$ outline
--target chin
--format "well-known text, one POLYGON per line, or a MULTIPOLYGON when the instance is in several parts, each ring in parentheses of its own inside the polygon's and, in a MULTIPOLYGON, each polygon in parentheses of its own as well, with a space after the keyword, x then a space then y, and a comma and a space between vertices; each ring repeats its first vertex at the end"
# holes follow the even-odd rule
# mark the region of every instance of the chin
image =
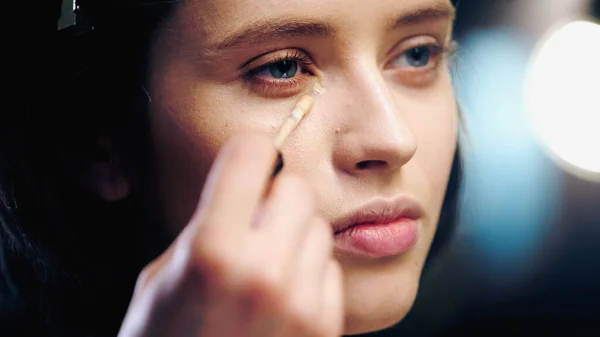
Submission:
POLYGON ((378 331, 391 327, 401 321, 409 312, 415 301, 419 284, 420 270, 403 270, 392 272, 386 269, 377 271, 369 270, 361 273, 351 272, 345 275, 345 315, 344 335, 355 335, 378 331), (379 275, 372 275, 373 271, 379 275))

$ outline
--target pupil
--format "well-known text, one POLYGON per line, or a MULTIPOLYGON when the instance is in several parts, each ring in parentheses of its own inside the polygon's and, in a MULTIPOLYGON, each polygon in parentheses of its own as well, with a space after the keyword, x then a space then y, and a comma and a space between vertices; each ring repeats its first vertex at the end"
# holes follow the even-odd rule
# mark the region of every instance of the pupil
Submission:
POLYGON ((275 78, 290 78, 295 76, 298 67, 297 62, 289 60, 284 60, 271 65, 269 70, 271 75, 275 78))
POLYGON ((430 53, 429 49, 426 47, 416 47, 418 48, 414 48, 409 51, 409 61, 408 61, 411 66, 420 67, 427 65, 428 61, 429 61, 430 53))

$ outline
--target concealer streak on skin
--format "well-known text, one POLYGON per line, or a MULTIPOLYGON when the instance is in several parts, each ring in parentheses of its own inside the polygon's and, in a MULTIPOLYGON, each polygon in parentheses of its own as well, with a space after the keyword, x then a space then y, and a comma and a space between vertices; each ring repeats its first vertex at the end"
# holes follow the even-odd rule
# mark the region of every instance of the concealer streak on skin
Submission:
POLYGON ((316 82, 313 87, 313 92, 318 95, 323 95, 321 94, 325 93, 325 88, 318 82, 316 82))

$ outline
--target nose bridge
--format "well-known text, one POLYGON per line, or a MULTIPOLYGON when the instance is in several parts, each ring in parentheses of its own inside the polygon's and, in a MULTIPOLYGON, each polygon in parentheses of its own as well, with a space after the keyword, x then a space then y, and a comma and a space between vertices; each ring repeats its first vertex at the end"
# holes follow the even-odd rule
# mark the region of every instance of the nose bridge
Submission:
POLYGON ((337 162, 347 170, 363 169, 367 167, 379 167, 396 168, 406 163, 413 155, 416 150, 416 140, 408 124, 403 116, 403 102, 400 96, 394 96, 390 90, 389 85, 374 61, 355 59, 353 63, 347 65, 348 71, 344 77, 345 84, 343 86, 346 92, 339 96, 343 98, 342 124, 340 129, 344 131, 338 135, 338 143, 343 144, 338 150, 344 153, 339 154, 337 162), (364 165, 364 163, 376 163, 376 165, 364 165))
POLYGON ((370 111, 368 119, 372 120, 377 119, 394 119, 397 117, 395 112, 396 108, 386 84, 383 78, 377 69, 366 62, 362 62, 355 66, 355 70, 351 75, 349 82, 353 84, 348 87, 353 92, 351 94, 353 106, 360 107, 363 113, 354 114, 353 116, 361 117, 365 115, 365 110, 370 111))
POLYGON ((348 83, 347 87, 349 92, 349 109, 348 114, 350 119, 362 125, 363 129, 372 128, 388 131, 390 135, 401 136, 409 130, 404 130, 407 126, 403 119, 402 108, 402 103, 399 98, 394 96, 390 90, 388 81, 386 81, 377 65, 367 60, 356 60, 353 65, 348 65, 351 69, 348 76, 348 83))

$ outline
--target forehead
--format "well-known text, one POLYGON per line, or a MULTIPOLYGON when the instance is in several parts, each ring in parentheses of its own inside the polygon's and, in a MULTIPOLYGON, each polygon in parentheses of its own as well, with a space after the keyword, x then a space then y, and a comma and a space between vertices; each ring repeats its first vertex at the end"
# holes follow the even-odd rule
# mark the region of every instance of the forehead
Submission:
POLYGON ((450 0, 301 0, 191 0, 182 3, 175 16, 178 25, 196 38, 201 37, 209 44, 219 41, 237 31, 259 22, 275 22, 279 20, 314 21, 323 22, 342 31, 360 27, 366 29, 370 27, 384 27, 392 19, 401 15, 429 8, 448 11, 453 18, 454 11, 450 0))

